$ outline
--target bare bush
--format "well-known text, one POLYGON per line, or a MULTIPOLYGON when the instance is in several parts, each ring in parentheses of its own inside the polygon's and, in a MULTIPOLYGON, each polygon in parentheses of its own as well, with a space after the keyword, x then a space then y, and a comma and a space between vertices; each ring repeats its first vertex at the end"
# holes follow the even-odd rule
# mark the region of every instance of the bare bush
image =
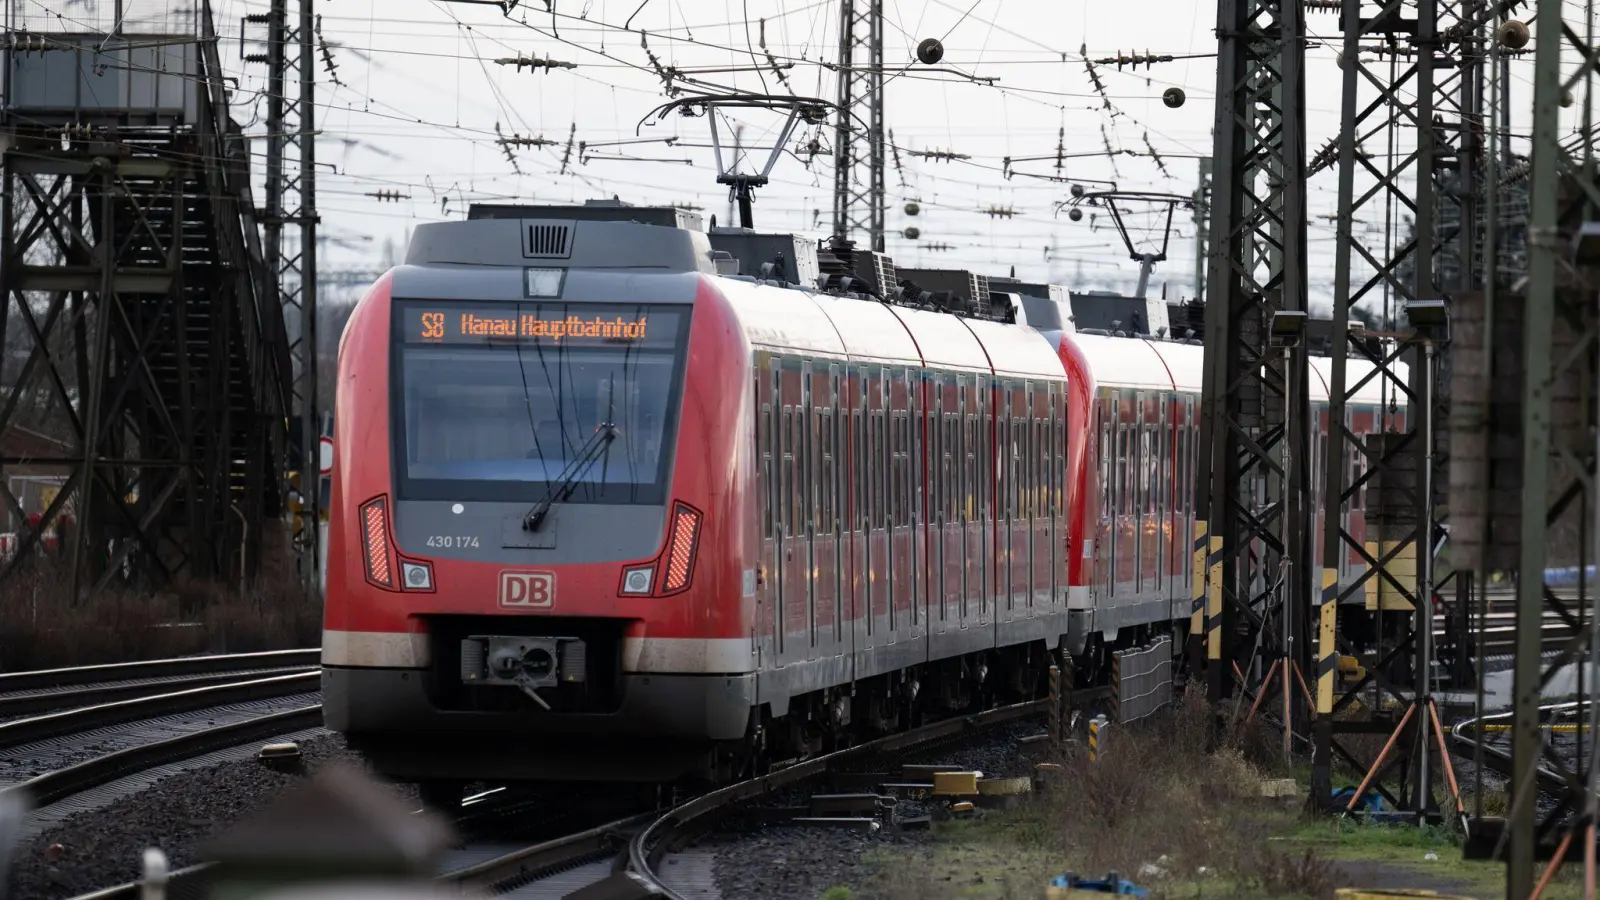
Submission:
MULTIPOLYGON (((1055 873, 1070 870, 1093 877, 1115 870, 1161 897, 1163 890, 1182 884, 1184 896, 1193 896, 1198 882, 1216 882, 1201 896, 1329 896, 1332 890, 1333 867, 1311 851, 1281 849, 1268 839, 1292 821, 1292 816, 1262 797, 1262 785, 1269 773, 1249 758, 1266 752, 1273 744, 1247 730, 1216 747, 1211 739, 1212 714, 1198 692, 1186 693, 1178 706, 1135 727, 1111 727, 1100 738, 1101 757, 1092 763, 1081 749, 1059 758, 1063 768, 1048 791, 1027 806, 1005 816, 996 828, 984 827, 985 840, 995 842, 983 857, 1004 861, 993 883, 1021 873, 1021 859, 1044 860, 1055 873)), ((955 896, 948 885, 929 885, 918 879, 922 865, 890 870, 875 880, 873 896, 955 896)), ((1037 896, 1043 884, 1034 884, 1021 896, 1037 896)), ((1281 766, 1280 751, 1268 761, 1281 766)))
POLYGON ((317 646, 321 625, 320 603, 305 599, 293 577, 264 575, 242 596, 238 589, 194 580, 181 581, 156 594, 142 594, 113 584, 76 603, 71 595, 71 580, 63 563, 40 558, 8 580, 0 596, 0 672, 164 658, 207 652, 244 652, 317 646))

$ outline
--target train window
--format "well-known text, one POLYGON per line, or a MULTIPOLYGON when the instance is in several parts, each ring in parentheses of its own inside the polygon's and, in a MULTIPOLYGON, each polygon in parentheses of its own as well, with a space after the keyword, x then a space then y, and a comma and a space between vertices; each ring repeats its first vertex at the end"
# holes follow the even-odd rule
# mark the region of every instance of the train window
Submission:
POLYGON ((1114 512, 1114 489, 1113 464, 1115 447, 1113 443, 1110 416, 1110 408, 1103 402, 1097 406, 1096 414, 1099 420, 1099 434, 1096 454, 1098 459, 1100 484, 1102 494, 1100 508, 1101 518, 1107 517, 1114 512))
POLYGON ((677 432, 690 319, 689 308, 666 305, 545 303, 505 304, 395 301, 392 368, 398 380, 389 414, 395 425, 397 493, 402 499, 538 503, 605 423, 617 428, 613 441, 592 448, 597 456, 577 477, 566 503, 662 503, 677 432), (450 331, 462 321, 540 324, 525 335, 512 339, 450 331), (592 337, 561 340, 549 325, 585 322, 592 337), (629 319, 628 333, 600 337, 599 330, 616 330, 620 315, 629 319))
POLYGON ((820 413, 815 395, 810 391, 811 381, 808 370, 807 385, 807 410, 805 416, 805 471, 806 484, 803 499, 805 504, 807 529, 809 533, 816 533, 820 531, 820 421, 820 413))
POLYGON ((1186 512, 1189 508, 1190 497, 1185 489, 1187 480, 1186 472, 1189 467, 1190 455, 1189 429, 1186 421, 1181 421, 1177 430, 1177 443, 1175 465, 1174 510, 1181 513, 1186 512))
POLYGON ((846 410, 844 422, 848 431, 844 453, 849 467, 845 477, 849 487, 841 486, 841 490, 846 492, 840 499, 842 510, 841 519, 843 531, 854 531, 860 527, 862 502, 860 491, 860 481, 862 452, 861 435, 861 413, 859 409, 846 410))
POLYGON ((960 413, 944 413, 944 488, 946 495, 944 502, 944 519, 947 524, 958 521, 962 515, 962 456, 960 456, 961 445, 960 413))
MULTIPOLYGON (((868 473, 870 485, 871 506, 869 527, 873 529, 883 528, 884 522, 885 497, 884 492, 884 413, 881 407, 870 411, 869 432, 871 467, 868 473)), ((880 387, 875 378, 874 388, 880 387)))
POLYGON ((835 425, 835 414, 831 409, 825 416, 825 456, 824 461, 826 476, 824 495, 826 507, 824 521, 830 534, 836 532, 839 521, 839 502, 838 493, 837 462, 839 458, 838 431, 835 425))
POLYGON ((792 504, 793 464, 793 447, 792 408, 786 404, 782 409, 780 424, 779 441, 781 456, 778 487, 780 498, 779 511, 783 535, 787 537, 793 534, 792 504))
MULTIPOLYGON (((1144 478, 1149 487, 1144 494, 1144 511, 1152 517, 1162 508, 1162 458, 1166 455, 1162 451, 1162 427, 1154 423, 1147 423, 1143 430, 1146 435, 1147 465, 1144 471, 1144 478)), ((1154 413, 1156 408, 1149 411, 1154 413)))
POLYGON ((895 522, 898 527, 905 527, 911 523, 913 511, 913 501, 911 488, 910 443, 910 413, 904 411, 899 414, 899 465, 898 470, 899 480, 899 513, 895 522))

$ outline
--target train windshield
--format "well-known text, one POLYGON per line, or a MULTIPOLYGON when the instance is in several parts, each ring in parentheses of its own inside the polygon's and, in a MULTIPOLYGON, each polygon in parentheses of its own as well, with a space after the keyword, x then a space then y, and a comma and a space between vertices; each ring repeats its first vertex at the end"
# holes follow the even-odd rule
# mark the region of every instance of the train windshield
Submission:
POLYGON ((575 488, 565 502, 663 503, 686 346, 690 307, 634 304, 519 303, 474 304, 409 302, 396 304, 398 395, 396 441, 400 495, 412 499, 538 502, 552 485, 569 479, 575 488), (607 423, 616 429, 610 441, 597 440, 607 423))

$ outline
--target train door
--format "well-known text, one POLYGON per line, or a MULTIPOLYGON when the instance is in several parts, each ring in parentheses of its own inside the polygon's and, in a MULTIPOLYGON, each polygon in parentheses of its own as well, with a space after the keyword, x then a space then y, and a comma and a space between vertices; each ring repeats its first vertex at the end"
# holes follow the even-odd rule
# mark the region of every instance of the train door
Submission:
POLYGON ((811 359, 800 363, 801 405, 797 415, 798 440, 797 459, 799 503, 802 512, 799 528, 801 543, 797 557, 803 560, 803 571, 800 576, 805 595, 806 660, 817 659, 818 605, 816 546, 818 510, 818 479, 817 475, 818 437, 815 419, 817 408, 813 402, 815 371, 811 359))
POLYGON ((839 517, 844 538, 841 587, 845 623, 848 634, 846 650, 854 655, 853 677, 865 677, 862 653, 868 646, 870 618, 865 601, 866 577, 866 504, 864 475, 867 470, 865 451, 865 399, 866 381, 862 367, 854 366, 846 369, 841 406, 841 424, 844 430, 843 456, 846 474, 841 478, 841 513, 839 517))
POLYGON ((981 479, 978 473, 978 404, 975 374, 957 375, 960 443, 960 497, 959 526, 962 552, 960 556, 962 573, 960 611, 961 628, 967 628, 975 621, 980 605, 982 577, 981 558, 981 527, 978 522, 977 491, 981 479))
POLYGON ((1115 480, 1117 471, 1114 460, 1117 449, 1114 425, 1116 395, 1115 391, 1108 391, 1097 398, 1096 413, 1098 424, 1097 458, 1099 474, 1100 497, 1098 521, 1094 523, 1097 533, 1095 560, 1099 577, 1096 582, 1106 592, 1101 604, 1108 605, 1114 602, 1116 577, 1115 572, 1117 534, 1115 526, 1116 497, 1115 480))
POLYGON ((945 602, 943 568, 944 553, 942 543, 944 490, 941 478, 944 466, 943 407, 946 378, 941 373, 925 373, 923 377, 924 397, 927 409, 923 426, 926 493, 923 506, 924 515, 922 529, 926 551, 923 576, 926 587, 926 626, 929 636, 946 633, 948 626, 948 611, 945 602))
POLYGON ((973 379, 973 388, 970 394, 971 407, 973 479, 972 492, 973 511, 968 530, 969 550, 968 602, 973 605, 972 625, 986 625, 992 621, 994 549, 991 501, 995 483, 993 464, 992 386, 990 377, 978 373, 973 379))
POLYGON ((1034 455, 1031 469, 1032 497, 1030 501, 1031 515, 1031 557, 1032 561, 1031 604, 1035 615, 1050 611, 1053 605, 1055 564, 1061 551, 1055 546, 1054 505, 1054 492, 1057 449, 1054 444, 1054 409, 1059 387, 1052 382, 1044 382, 1035 389, 1032 396, 1032 424, 1034 455))
POLYGON ((809 542, 807 536, 804 479, 805 392, 800 361, 785 359, 775 362, 781 411, 779 441, 782 452, 780 470, 781 546, 777 561, 779 590, 779 619, 782 638, 778 663, 784 665, 807 659, 810 654, 810 641, 806 635, 810 620, 808 597, 809 542))
POLYGON ((811 417, 812 436, 811 447, 813 482, 812 592, 814 615, 814 644, 820 657, 838 656, 840 649, 840 621, 838 496, 837 483, 838 437, 835 424, 838 417, 838 364, 818 362, 812 372, 811 417))
POLYGON ((779 542, 778 461, 774 457, 776 423, 779 413, 774 404, 776 374, 773 370, 770 354, 758 353, 755 364, 755 377, 757 416, 755 440, 762 487, 760 501, 762 526, 761 576, 758 580, 756 604, 756 621, 758 657, 758 671, 763 663, 774 661, 782 643, 782 631, 774 614, 780 582, 778 560, 781 548, 779 542))
POLYGON ((914 489, 917 474, 916 451, 920 442, 913 439, 913 429, 917 425, 912 410, 916 396, 915 385, 907 368, 892 370, 889 383, 890 437, 891 464, 890 469, 891 615, 890 627, 895 643, 915 639, 920 618, 916 611, 919 592, 917 575, 916 504, 920 491, 914 489))
POLYGON ((879 365, 869 369, 866 392, 868 432, 865 478, 868 484, 867 494, 869 501, 867 551, 868 556, 866 589, 868 614, 870 618, 869 641, 873 647, 880 647, 893 639, 890 630, 890 598, 889 477, 888 422, 885 398, 887 389, 886 370, 879 365))
POLYGON ((1010 567, 1008 589, 1011 620, 1026 618, 1029 614, 1028 584, 1031 570, 1030 539, 1028 524, 1028 502, 1031 450, 1029 442, 1031 387, 1025 380, 1011 383, 1009 394, 1009 498, 1010 516, 1007 530, 1010 544, 1008 555, 1010 567))
POLYGON ((908 625, 910 638, 924 634, 931 593, 927 577, 927 538, 925 528, 928 513, 927 482, 927 445, 925 427, 925 391, 927 387, 920 372, 906 371, 904 382, 906 393, 904 446, 906 453, 905 459, 906 539, 909 556, 908 625))
MULTIPOLYGON (((1199 421, 1197 415, 1196 398, 1192 395, 1186 395, 1183 400, 1184 408, 1187 453, 1181 472, 1184 488, 1184 513, 1181 534, 1185 541, 1193 541, 1196 520, 1197 496, 1202 487, 1198 484, 1200 456, 1204 451, 1199 442, 1199 421)), ((1181 566, 1185 576, 1185 588, 1183 598, 1193 601, 1195 587, 1192 560, 1193 543, 1185 544, 1191 564, 1181 566)))
POLYGON ((1172 534, 1170 518, 1170 493, 1171 433, 1170 394, 1163 392, 1155 397, 1152 434, 1151 500, 1151 517, 1155 541, 1155 590, 1160 599, 1169 601, 1171 546, 1172 534))
POLYGON ((1171 393, 1166 403, 1170 427, 1163 440, 1169 446, 1168 455, 1169 463, 1163 468, 1163 478, 1167 485, 1165 493, 1167 503, 1164 519, 1168 534, 1167 547, 1167 595, 1174 604, 1182 605, 1189 601, 1184 573, 1190 564, 1186 549, 1189 536, 1182 517, 1185 503, 1181 473, 1186 462, 1186 432, 1187 424, 1183 396, 1171 393))
POLYGON ((1034 614, 1034 502, 1038 468, 1035 459, 1039 450, 1034 441, 1034 384, 1024 380, 1014 395, 1013 415, 1017 417, 1014 429, 1018 438, 1018 451, 1016 455, 1016 521, 1011 527, 1011 533, 1016 536, 1016 562, 1013 566, 1011 590, 1018 606, 1018 617, 1029 618, 1034 614))
POLYGON ((953 629, 962 625, 965 569, 964 534, 962 519, 964 511, 963 475, 965 462, 962 440, 963 423, 961 391, 959 387, 961 376, 941 376, 941 476, 943 496, 941 523, 938 535, 940 547, 942 604, 953 629))

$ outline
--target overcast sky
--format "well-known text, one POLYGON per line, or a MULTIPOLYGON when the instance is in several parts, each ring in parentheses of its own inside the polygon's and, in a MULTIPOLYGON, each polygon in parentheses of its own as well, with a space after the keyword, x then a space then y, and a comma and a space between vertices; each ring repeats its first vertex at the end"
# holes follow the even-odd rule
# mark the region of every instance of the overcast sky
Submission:
MULTIPOLYGON (((706 118, 639 123, 667 98, 649 57, 707 83, 778 94, 835 98, 839 0, 644 0, 549 0, 523 0, 507 17, 499 7, 438 0, 328 0, 315 4, 338 83, 319 59, 318 176, 324 267, 374 267, 385 239, 399 242, 415 224, 460 217, 472 200, 566 202, 616 194, 633 203, 685 203, 728 221, 727 190, 716 185, 706 118), (519 53, 574 63, 576 68, 533 72, 495 63, 519 53), (496 135, 548 138, 557 146, 504 152, 496 135), (564 159, 572 133, 589 148, 564 159), (370 196, 380 191, 399 193, 398 203, 370 196), (677 140, 619 144, 639 137, 677 140)), ((1055 206, 1068 198, 1067 185, 1048 180, 1062 129, 1069 158, 1062 173, 1095 191, 1109 187, 1188 195, 1195 189, 1199 156, 1209 156, 1215 91, 1215 9, 1176 0, 1123 0, 1114 4, 1053 0, 884 0, 885 115, 900 157, 889 162, 889 253, 902 265, 960 267, 1084 287, 1131 288, 1138 271, 1105 213, 1073 223, 1055 206), (1096 65, 1097 91, 1079 48, 1091 59, 1132 52, 1179 57, 1138 71, 1096 65), (935 68, 915 64, 915 46, 929 36, 944 41, 946 58, 935 68), (1181 109, 1164 106, 1161 92, 1176 85, 1188 94, 1181 109), (917 158, 916 151, 951 151, 969 158, 947 161, 917 158), (1004 158, 1048 157, 1014 164, 1011 178, 1004 171, 1004 158), (921 230, 916 241, 902 237, 908 225, 921 230), (907 201, 919 203, 920 215, 906 215, 907 201)), ((830 225, 833 129, 798 132, 755 201, 757 228, 823 235, 830 225), (807 164, 805 149, 814 139, 825 152, 807 164)), ((237 81, 234 116, 259 134, 264 128, 265 67, 239 61, 241 18, 268 9, 267 0, 213 0, 226 68, 237 81)), ((1310 282, 1314 306, 1331 304, 1336 170, 1331 167, 1311 178, 1310 282)), ((1313 154, 1338 132, 1339 73, 1332 48, 1318 44, 1308 52, 1308 149, 1313 154)), ((11 0, 14 23, 55 31, 106 29, 115 17, 111 0, 11 0)), ((1178 208, 1151 290, 1187 298, 1194 283, 1194 228, 1189 211, 1178 208)), ((741 111, 746 169, 762 166, 784 120, 780 113, 741 111)), ((163 17, 180 18, 195 0, 123 0, 128 30, 161 30, 163 17)), ((1131 234, 1139 250, 1159 250, 1167 207, 1155 203, 1133 211, 1131 234)), ((1517 61, 1513 69, 1514 149, 1524 153, 1532 61, 1517 61)), ((1353 226, 1381 247, 1385 216, 1405 213, 1376 207, 1353 226)), ((1336 15, 1312 14, 1308 27, 1314 39, 1338 40, 1336 15)), ((248 40, 265 38, 264 27, 249 24, 243 35, 248 40)), ((1410 154, 1415 138, 1403 133, 1395 151, 1410 154)), ((1365 149, 1380 156, 1388 151, 1379 137, 1365 149)))

